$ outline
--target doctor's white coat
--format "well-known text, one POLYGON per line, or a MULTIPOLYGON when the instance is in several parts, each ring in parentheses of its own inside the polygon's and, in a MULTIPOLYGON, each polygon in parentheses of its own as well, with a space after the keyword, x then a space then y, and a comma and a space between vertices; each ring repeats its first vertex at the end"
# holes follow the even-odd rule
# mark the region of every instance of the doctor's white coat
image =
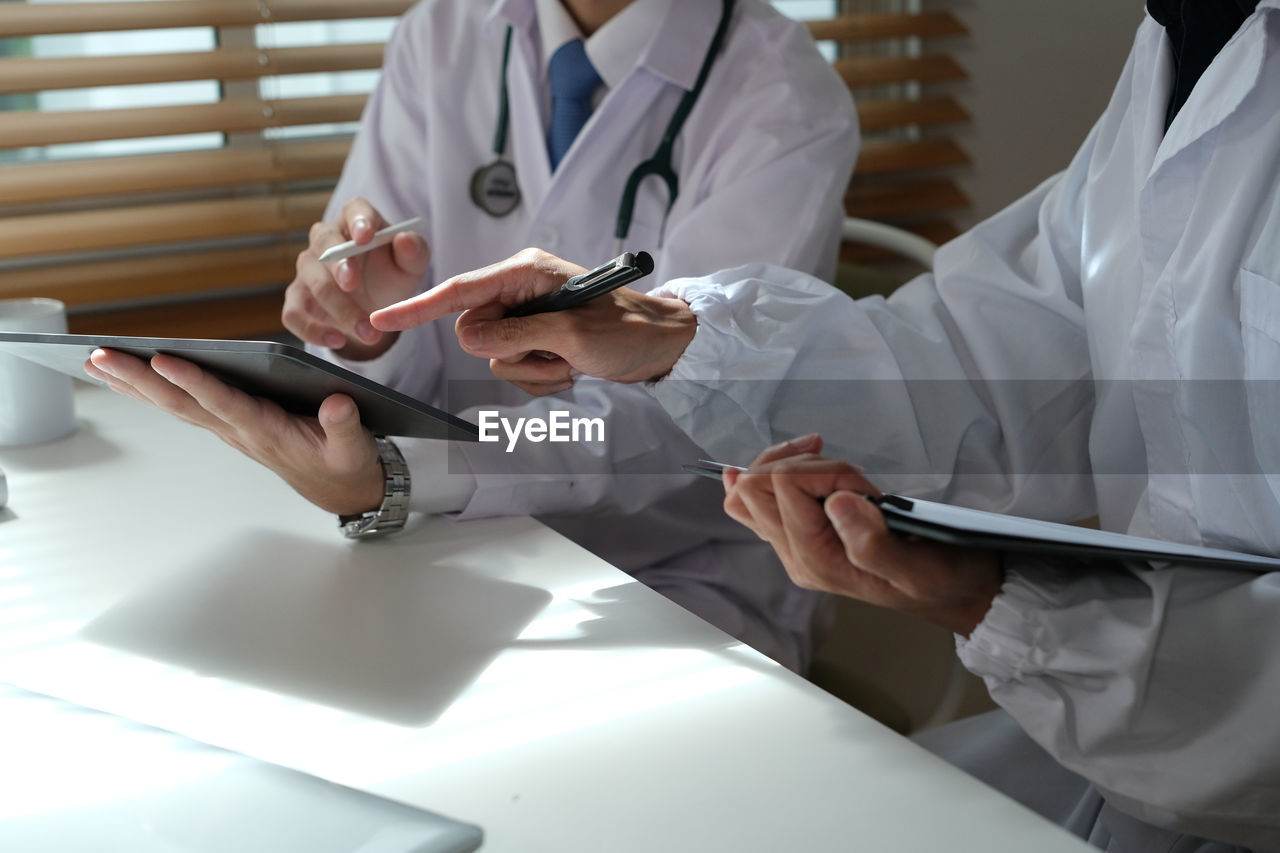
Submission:
MULTIPOLYGON (((1264 0, 1208 68, 1168 130, 1163 125, 1173 69, 1166 34, 1150 17, 1144 21, 1111 102, 1068 168, 1016 204, 939 250, 934 269, 888 298, 854 302, 807 277, 774 268, 752 267, 672 283, 658 293, 684 298, 699 316, 697 336, 673 371, 650 390, 694 437, 725 462, 745 461, 764 443, 815 430, 827 439, 827 454, 860 463, 883 486, 970 505, 1063 521, 1098 515, 1104 528, 1175 541, 1280 555, 1280 2, 1264 0)), ((1113 806, 1159 827, 1271 850, 1280 848, 1280 575, 1168 567, 1098 571, 1010 557, 1008 581, 985 620, 959 648, 964 664, 984 678, 994 698, 1060 763, 1088 778, 1113 806)))
MULTIPOLYGON (((636 0, 587 40, 587 49, 608 89, 553 176, 545 148, 548 102, 542 0, 427 0, 405 14, 388 46, 382 78, 369 103, 326 219, 336 218, 344 201, 367 197, 389 222, 422 215, 433 258, 423 288, 535 246, 590 268, 615 256, 614 219, 626 179, 635 165, 652 156, 682 95, 694 83, 722 11, 720 0, 636 0), (523 200, 509 216, 491 217, 474 206, 469 187, 473 171, 492 162, 506 26, 514 31, 509 69, 510 129, 505 155, 515 165, 523 200)), ((718 487, 681 473, 679 465, 702 454, 643 390, 582 379, 572 393, 538 401, 490 376, 487 363, 461 352, 448 319, 405 333, 381 359, 345 366, 473 420, 482 408, 510 417, 547 417, 551 408, 606 422, 604 444, 523 444, 507 455, 505 443, 455 446, 447 459, 440 443, 399 439, 413 475, 412 508, 471 517, 532 514, 720 627, 795 668, 804 667, 816 597, 791 585, 770 550, 723 515, 718 487)), ((667 189, 655 178, 641 184, 626 250, 652 252, 657 269, 636 288, 752 261, 768 261, 827 276, 834 270, 843 197, 859 140, 849 92, 815 48, 805 28, 757 0, 738 0, 728 39, 674 148, 680 194, 664 225, 667 189)))

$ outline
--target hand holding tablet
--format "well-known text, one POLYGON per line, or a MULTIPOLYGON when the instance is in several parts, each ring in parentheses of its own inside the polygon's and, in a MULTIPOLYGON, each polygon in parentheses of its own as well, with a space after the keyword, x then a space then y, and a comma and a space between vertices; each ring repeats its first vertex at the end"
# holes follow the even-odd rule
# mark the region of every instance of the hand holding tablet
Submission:
POLYGON ((254 341, 24 333, 0 333, 0 352, 11 354, 79 378, 84 378, 84 364, 97 348, 119 351, 147 360, 162 352, 194 363, 224 382, 257 397, 268 398, 288 412, 314 417, 325 398, 343 392, 355 402, 364 425, 376 434, 470 441, 478 439, 478 428, 472 424, 290 345, 271 342, 254 341))

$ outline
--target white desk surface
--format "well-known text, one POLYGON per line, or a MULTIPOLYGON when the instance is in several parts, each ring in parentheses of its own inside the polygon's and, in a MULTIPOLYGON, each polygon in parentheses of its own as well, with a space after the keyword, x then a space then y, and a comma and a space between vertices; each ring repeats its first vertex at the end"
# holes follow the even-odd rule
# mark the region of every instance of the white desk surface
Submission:
MULTIPOLYGON (((486 851, 738 851, 821 850, 1077 851, 1090 848, 720 632, 534 521, 520 517, 468 523, 418 517, 403 534, 376 542, 346 542, 329 516, 305 502, 267 472, 203 432, 98 387, 77 390, 80 429, 74 437, 42 446, 0 450, 10 488, 9 507, 0 511, 0 681, 108 712, 483 827, 486 851)), ((70 773, 77 758, 61 754, 70 773)))
POLYGON ((174 733, 0 683, 0 751, 4 768, 0 775, 0 850, 27 853, 305 853, 470 853, 483 841, 480 828, 185 738, 174 733))

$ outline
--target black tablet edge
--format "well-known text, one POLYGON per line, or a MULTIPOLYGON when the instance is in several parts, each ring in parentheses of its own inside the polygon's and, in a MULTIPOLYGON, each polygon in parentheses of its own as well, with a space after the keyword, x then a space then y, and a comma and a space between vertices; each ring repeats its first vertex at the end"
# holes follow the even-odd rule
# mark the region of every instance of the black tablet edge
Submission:
POLYGON ((1012 552, 1099 559, 1150 562, 1154 561, 1219 568, 1236 568, 1259 572, 1280 571, 1280 566, 1269 566, 1243 560, 1203 556, 1161 553, 1138 549, 1127 549, 1114 546, 1063 543, 1034 538, 966 531, 909 517, 893 510, 885 511, 882 506, 882 513, 889 528, 901 534, 913 535, 948 545, 1012 552))
POLYGON ((354 384, 369 392, 436 418, 452 428, 465 433, 466 437, 452 440, 479 441, 480 432, 478 425, 473 424, 437 407, 427 404, 339 365, 326 360, 299 348, 275 342, 265 342, 276 348, 270 352, 320 369, 354 384), (430 410, 424 412, 424 407, 430 410))
POLYGON ((181 358, 184 351, 197 352, 245 352, 277 355, 323 371, 379 396, 433 418, 464 434, 452 440, 479 441, 479 427, 452 414, 427 404, 290 344, 273 341, 226 339, 212 339, 24 332, 0 332, 0 339, 24 343, 43 343, 85 346, 107 349, 134 347, 151 349, 181 358))

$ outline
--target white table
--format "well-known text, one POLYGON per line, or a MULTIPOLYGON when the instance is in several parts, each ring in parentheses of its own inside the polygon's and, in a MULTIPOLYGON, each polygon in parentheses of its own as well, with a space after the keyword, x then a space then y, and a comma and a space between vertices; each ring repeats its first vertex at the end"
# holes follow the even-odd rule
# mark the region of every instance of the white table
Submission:
POLYGON ((0 514, 0 681, 128 718, 390 799, 478 824, 486 831, 485 851, 741 851, 820 850, 1080 851, 1081 843, 664 599, 531 519, 516 518, 460 524, 417 518, 402 535, 376 542, 347 543, 327 515, 305 503, 270 474, 202 432, 111 392, 88 386, 76 391, 81 428, 70 440, 0 452, 10 483, 9 508, 0 514))
POLYGON ((483 841, 481 829, 186 738, 173 733, 0 683, 0 749, 4 770, 0 774, 0 850, 72 853, 382 853, 470 853, 483 841))

